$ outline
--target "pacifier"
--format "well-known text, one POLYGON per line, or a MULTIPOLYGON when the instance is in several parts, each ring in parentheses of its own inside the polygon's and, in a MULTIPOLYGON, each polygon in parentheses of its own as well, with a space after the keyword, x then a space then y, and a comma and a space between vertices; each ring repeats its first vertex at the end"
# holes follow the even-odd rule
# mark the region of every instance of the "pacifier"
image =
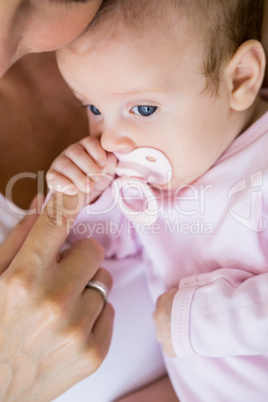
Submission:
POLYGON ((126 154, 114 153, 118 161, 115 171, 118 177, 113 181, 113 192, 115 200, 118 201, 119 208, 130 221, 141 224, 152 224, 156 221, 158 214, 158 205, 156 197, 150 185, 162 185, 166 184, 171 180, 172 174, 172 167, 167 157, 160 151, 156 149, 148 147, 140 147, 126 154), (142 207, 141 206, 141 200, 144 200, 142 207), (126 200, 131 200, 130 204, 126 200), (137 191, 140 195, 137 197, 137 191))

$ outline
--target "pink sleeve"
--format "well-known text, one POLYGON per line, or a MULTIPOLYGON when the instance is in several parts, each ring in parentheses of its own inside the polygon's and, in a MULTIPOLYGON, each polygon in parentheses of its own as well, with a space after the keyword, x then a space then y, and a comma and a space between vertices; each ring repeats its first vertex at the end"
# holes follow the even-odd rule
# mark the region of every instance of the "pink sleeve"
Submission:
POLYGON ((186 278, 181 281, 173 303, 171 321, 172 343, 178 357, 193 355, 199 355, 211 357, 221 357, 268 354, 268 272, 257 275, 237 269, 220 269, 212 272, 186 278))

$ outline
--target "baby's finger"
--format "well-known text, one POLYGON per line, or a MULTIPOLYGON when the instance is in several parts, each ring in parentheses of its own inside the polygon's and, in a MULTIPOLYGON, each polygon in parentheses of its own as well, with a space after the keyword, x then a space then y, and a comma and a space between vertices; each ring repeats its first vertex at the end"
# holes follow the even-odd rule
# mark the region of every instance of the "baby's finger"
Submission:
POLYGON ((107 154, 106 152, 101 145, 99 139, 96 137, 92 137, 88 136, 80 141, 80 144, 84 147, 87 152, 95 161, 98 165, 100 168, 104 167, 107 162, 107 154))
POLYGON ((77 143, 78 144, 74 144, 65 150, 64 155, 65 156, 75 164, 82 172, 89 177, 94 181, 94 177, 96 176, 97 177, 101 172, 100 168, 95 160, 93 159, 91 154, 88 154, 86 150, 81 144, 77 143))
POLYGON ((102 173, 107 174, 111 176, 114 176, 115 174, 115 169, 118 162, 117 159, 114 154, 110 153, 108 153, 107 156, 107 162, 104 168, 103 167, 102 173))
POLYGON ((90 182, 87 176, 76 164, 76 163, 69 159, 66 155, 62 154, 54 161, 49 171, 47 179, 51 181, 56 173, 66 177, 68 179, 74 184, 75 184, 78 189, 83 192, 89 192, 91 187, 90 182))
MULTIPOLYGON (((47 180, 48 189, 54 193, 57 192, 61 192, 70 195, 75 195, 79 193, 79 187, 68 178, 62 174, 53 170, 50 170, 47 174, 46 178, 47 180)), ((90 190, 93 186, 90 182, 88 178, 88 184, 90 190)), ((84 192, 88 192, 83 190, 82 190, 84 192)))

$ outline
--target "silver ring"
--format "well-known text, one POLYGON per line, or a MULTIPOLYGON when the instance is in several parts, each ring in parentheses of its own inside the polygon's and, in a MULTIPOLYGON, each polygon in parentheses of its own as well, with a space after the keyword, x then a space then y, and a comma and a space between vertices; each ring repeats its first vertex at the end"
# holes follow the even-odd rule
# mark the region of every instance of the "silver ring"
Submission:
POLYGON ((108 301, 108 294, 109 292, 107 287, 102 283, 98 281, 93 280, 89 281, 85 288, 89 288, 97 290, 102 296, 104 301, 104 305, 106 305, 108 301))

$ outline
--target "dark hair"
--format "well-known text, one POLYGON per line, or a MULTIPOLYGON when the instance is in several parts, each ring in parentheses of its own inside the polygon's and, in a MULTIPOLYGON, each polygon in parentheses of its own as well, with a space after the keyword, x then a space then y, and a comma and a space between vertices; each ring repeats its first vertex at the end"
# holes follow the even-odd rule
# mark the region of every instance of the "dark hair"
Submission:
POLYGON ((205 54, 202 69, 203 74, 208 78, 208 83, 207 87, 211 87, 214 91, 218 89, 221 68, 224 62, 228 61, 236 51, 242 43, 250 39, 260 40, 263 16, 264 0, 104 0, 100 9, 96 16, 90 25, 88 30, 94 30, 103 23, 109 23, 113 16, 123 18, 123 22, 138 34, 144 31, 148 21, 155 26, 162 24, 166 15, 172 10, 173 16, 175 11, 179 11, 178 15, 185 15, 187 16, 194 31, 204 39, 204 50, 205 54))

